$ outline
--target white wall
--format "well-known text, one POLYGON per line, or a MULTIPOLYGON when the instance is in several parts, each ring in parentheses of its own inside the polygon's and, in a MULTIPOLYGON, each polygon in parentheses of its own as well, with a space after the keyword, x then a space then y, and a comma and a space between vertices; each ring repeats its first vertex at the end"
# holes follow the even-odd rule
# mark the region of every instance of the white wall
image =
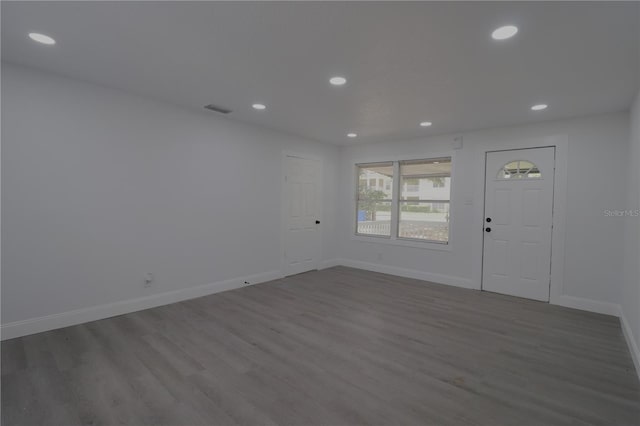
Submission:
POLYGON ((371 145, 353 145, 344 150, 340 168, 343 185, 340 189, 338 214, 349 219, 340 221, 340 257, 357 262, 367 262, 419 272, 424 272, 442 282, 479 288, 481 276, 484 163, 484 152, 488 150, 525 147, 529 140, 538 140, 556 135, 564 135, 568 140, 568 152, 564 272, 562 294, 595 301, 608 309, 617 306, 620 300, 623 257, 624 220, 605 216, 603 211, 625 205, 626 197, 624 179, 629 133, 629 113, 613 114, 517 127, 477 131, 463 134, 464 148, 455 152, 452 185, 451 251, 431 250, 358 241, 351 238, 351 225, 354 188, 349 185, 353 180, 353 164, 357 162, 412 156, 419 158, 442 155, 451 152, 452 135, 441 136, 409 141, 400 141, 371 145))
POLYGON ((3 324, 256 274, 269 273, 280 269, 282 151, 287 149, 324 158, 322 237, 324 259, 336 251, 333 229, 338 148, 235 122, 208 112, 190 111, 117 91, 3 63, 2 74, 2 320, 3 324), (142 287, 145 272, 152 272, 157 280, 149 290, 142 287))
MULTIPOLYGON (((622 217, 625 227, 625 252, 623 285, 621 297, 623 324, 629 328, 636 347, 631 349, 636 353, 636 367, 640 375, 640 353, 637 346, 640 342, 640 217, 633 215, 622 217)), ((640 212, 640 173, 638 168, 640 164, 640 91, 631 110, 631 130, 629 151, 626 163, 627 167, 626 179, 628 183, 627 200, 621 209, 640 212)))

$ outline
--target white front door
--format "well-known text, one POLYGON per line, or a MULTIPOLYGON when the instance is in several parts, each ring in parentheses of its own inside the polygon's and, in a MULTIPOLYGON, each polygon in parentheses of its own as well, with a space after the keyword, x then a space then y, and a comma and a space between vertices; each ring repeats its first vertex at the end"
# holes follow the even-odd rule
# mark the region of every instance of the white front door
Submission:
POLYGON ((554 179, 555 167, 555 147, 526 149, 494 152, 486 153, 484 237, 483 270, 482 290, 549 302, 554 179))
POLYGON ((320 252, 320 235, 319 231, 321 204, 320 191, 321 173, 320 162, 314 159, 285 155, 285 198, 284 202, 285 220, 284 253, 285 275, 292 275, 311 270, 316 269, 320 252))

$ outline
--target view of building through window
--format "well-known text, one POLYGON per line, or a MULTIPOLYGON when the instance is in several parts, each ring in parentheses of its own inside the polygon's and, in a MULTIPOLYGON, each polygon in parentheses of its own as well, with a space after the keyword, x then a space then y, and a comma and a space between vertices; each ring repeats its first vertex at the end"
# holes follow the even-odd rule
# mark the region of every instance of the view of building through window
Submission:
POLYGON ((451 158, 446 158, 436 159, 408 161, 400 162, 400 189, 398 237, 433 241, 448 243, 450 214, 449 210, 451 175, 451 158))
POLYGON ((393 173, 394 167, 393 163, 387 162, 358 166, 359 180, 358 190, 357 221, 357 233, 361 234, 383 236, 391 236, 391 214, 393 179, 393 173))
POLYGON ((365 164, 358 165, 358 184, 357 223, 356 233, 362 235, 380 236, 403 239, 409 239, 443 243, 448 243, 449 235, 451 175, 451 157, 433 159, 365 164), (394 183, 394 172, 399 172, 399 181, 397 187, 394 183), (393 204, 398 208, 392 209, 393 204))

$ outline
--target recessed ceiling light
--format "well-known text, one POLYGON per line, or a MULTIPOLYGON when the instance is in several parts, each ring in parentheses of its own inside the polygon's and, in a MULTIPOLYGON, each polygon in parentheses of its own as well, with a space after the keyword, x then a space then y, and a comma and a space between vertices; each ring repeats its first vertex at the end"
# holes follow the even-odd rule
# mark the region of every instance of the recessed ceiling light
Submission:
POLYGON ((334 76, 336 77, 333 77, 329 80, 332 85, 339 86, 343 85, 347 82, 346 78, 338 76, 334 76))
POLYGON ((350 138, 354 138, 357 137, 357 134, 355 133, 349 133, 346 135, 350 138))
POLYGON ((265 110, 266 108, 267 107, 263 104, 255 103, 257 104, 253 104, 252 107, 257 110, 265 110))
POLYGON ((433 164, 438 164, 441 162, 438 161, 434 161, 433 164))
POLYGON ((33 40, 40 43, 48 45, 53 45, 57 42, 51 37, 43 34, 37 33, 29 33, 29 37, 33 40))
POLYGON ((538 104, 531 107, 531 110, 536 111, 538 111, 546 109, 549 106, 545 104, 538 104))
POLYGON ((500 27, 493 31, 492 36, 493 39, 498 40, 504 40, 512 37, 518 32, 518 28, 516 26, 510 25, 506 25, 508 26, 504 26, 500 27))
POLYGON ((428 127, 432 125, 432 122, 426 121, 420 123, 420 126, 424 127, 428 127))

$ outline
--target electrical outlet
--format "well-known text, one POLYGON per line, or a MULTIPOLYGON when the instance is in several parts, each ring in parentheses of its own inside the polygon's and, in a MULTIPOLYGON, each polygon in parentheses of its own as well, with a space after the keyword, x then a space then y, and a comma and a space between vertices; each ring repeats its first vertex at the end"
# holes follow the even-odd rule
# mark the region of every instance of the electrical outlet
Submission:
POLYGON ((154 275, 151 273, 147 273, 146 275, 145 273, 144 286, 145 288, 150 287, 152 284, 154 280, 154 275))

